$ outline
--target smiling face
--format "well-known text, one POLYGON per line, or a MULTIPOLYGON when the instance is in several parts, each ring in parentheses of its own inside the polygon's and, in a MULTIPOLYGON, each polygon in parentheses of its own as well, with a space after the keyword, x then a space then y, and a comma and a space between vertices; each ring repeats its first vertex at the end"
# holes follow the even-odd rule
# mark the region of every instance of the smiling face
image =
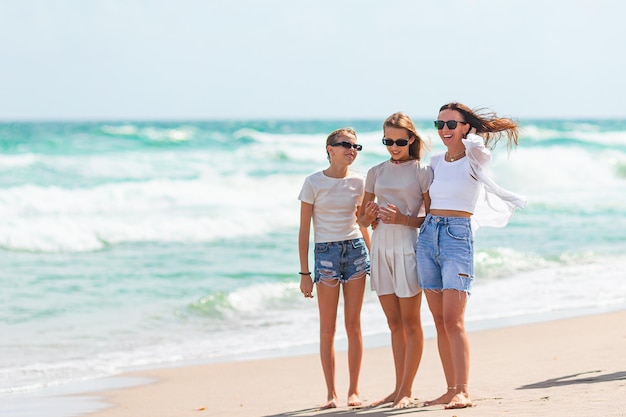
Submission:
MULTIPOLYGON (((456 129, 450 129, 445 123, 442 130, 437 131, 445 146, 449 148, 457 148, 461 145, 461 141, 465 136, 471 127, 469 124, 457 123, 456 129)), ((461 113, 455 110, 445 109, 440 112, 438 116, 438 120, 446 122, 452 120, 459 122, 465 122, 461 113)))
MULTIPOLYGON (((338 163, 342 164, 349 165, 353 163, 357 156, 357 151, 353 147, 347 148, 343 146, 334 146, 328 145, 327 150, 331 163, 338 163)), ((343 142, 347 142, 351 144, 356 144, 357 142, 356 137, 347 133, 336 135, 332 143, 335 144, 343 142)))
MULTIPOLYGON (((415 138, 410 135, 407 129, 388 126, 384 126, 384 137, 395 141, 399 139, 408 139, 410 144, 414 142, 415 138)), ((406 160, 411 158, 409 151, 409 146, 399 146, 395 143, 390 146, 385 146, 390 154, 392 159, 396 161, 406 160)))

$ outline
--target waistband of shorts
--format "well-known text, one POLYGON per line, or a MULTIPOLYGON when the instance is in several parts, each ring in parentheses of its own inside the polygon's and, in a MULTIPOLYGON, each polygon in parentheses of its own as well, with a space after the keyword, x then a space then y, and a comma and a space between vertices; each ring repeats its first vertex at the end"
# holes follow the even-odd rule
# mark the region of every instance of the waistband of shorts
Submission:
POLYGON ((338 245, 351 244, 354 242, 360 242, 365 240, 361 237, 360 238, 350 239, 342 241, 324 242, 315 242, 317 243, 321 243, 329 245, 338 245))
POLYGON ((461 225, 471 225, 471 218, 461 217, 434 216, 429 213, 426 217, 425 222, 437 224, 442 224, 446 225, 450 224, 461 225))

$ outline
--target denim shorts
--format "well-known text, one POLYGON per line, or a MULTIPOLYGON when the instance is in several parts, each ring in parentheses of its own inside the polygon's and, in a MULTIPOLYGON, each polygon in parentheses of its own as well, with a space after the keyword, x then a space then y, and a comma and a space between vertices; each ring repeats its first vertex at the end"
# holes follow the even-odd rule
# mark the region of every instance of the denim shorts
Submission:
POLYGON ((315 243, 315 269, 314 282, 338 280, 343 283, 356 276, 360 276, 370 272, 370 260, 368 251, 363 238, 335 242, 319 243, 315 243))
POLYGON ((469 296, 474 276, 474 262, 473 239, 470 218, 433 216, 428 214, 420 229, 418 237, 416 256, 419 281, 421 286, 425 290, 438 290, 453 289, 466 292, 469 296))

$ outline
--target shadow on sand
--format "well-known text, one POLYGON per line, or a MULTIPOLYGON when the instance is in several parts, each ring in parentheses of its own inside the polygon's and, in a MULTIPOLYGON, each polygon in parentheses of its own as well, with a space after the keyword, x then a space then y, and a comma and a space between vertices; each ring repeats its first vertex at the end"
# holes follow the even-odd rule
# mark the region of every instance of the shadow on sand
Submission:
POLYGON ((531 384, 524 385, 518 388, 518 390, 527 389, 536 389, 581 384, 587 384, 605 382, 620 380, 626 380, 626 371, 615 372, 608 374, 603 374, 591 376, 586 376, 592 374, 598 374, 602 372, 601 370, 596 370, 554 378, 531 384))

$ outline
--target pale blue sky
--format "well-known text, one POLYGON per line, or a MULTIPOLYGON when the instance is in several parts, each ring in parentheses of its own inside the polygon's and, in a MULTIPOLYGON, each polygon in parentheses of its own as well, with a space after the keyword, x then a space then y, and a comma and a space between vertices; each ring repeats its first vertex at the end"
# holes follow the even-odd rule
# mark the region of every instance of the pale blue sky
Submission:
POLYGON ((290 0, 0 0, 0 120, 45 119, 111 119, 382 118, 399 109, 416 118, 434 118, 440 105, 450 101, 461 101, 473 107, 486 106, 502 114, 523 118, 626 117, 626 2, 601 0, 448 0, 444 1, 290 0))

